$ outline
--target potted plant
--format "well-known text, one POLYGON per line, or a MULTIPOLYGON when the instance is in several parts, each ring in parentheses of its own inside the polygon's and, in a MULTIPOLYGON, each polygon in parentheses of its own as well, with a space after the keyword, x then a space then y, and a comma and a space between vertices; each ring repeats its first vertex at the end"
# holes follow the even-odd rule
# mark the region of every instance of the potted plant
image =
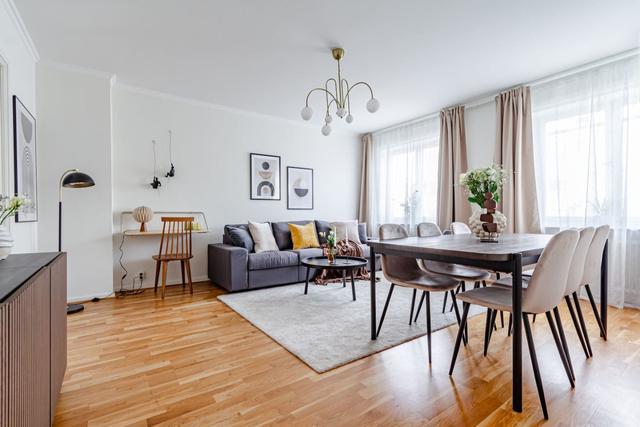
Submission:
POLYGON ((468 195, 468 201, 480 207, 480 209, 475 209, 472 215, 469 219, 469 225, 474 234, 480 239, 494 241, 506 228, 506 217, 500 212, 494 209, 500 201, 500 194, 506 177, 506 173, 502 167, 493 165, 488 167, 470 170, 460 176, 460 184, 465 187, 468 195))
POLYGON ((332 264, 335 262, 336 248, 336 234, 335 229, 331 229, 328 233, 322 232, 318 234, 325 239, 326 236, 327 248, 326 255, 329 263, 332 264))
POLYGON ((7 219, 23 209, 31 203, 30 200, 23 196, 19 196, 9 197, 0 195, 0 260, 7 258, 10 253, 13 246, 13 238, 11 233, 5 223, 7 219))

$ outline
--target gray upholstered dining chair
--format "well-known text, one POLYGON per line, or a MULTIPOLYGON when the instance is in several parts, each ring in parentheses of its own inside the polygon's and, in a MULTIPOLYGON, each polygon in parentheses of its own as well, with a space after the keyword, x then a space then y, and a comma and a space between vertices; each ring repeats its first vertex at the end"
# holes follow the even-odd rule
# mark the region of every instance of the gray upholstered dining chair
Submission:
MULTIPOLYGON (((419 267, 427 272, 445 275, 456 279, 462 290, 465 290, 465 282, 468 281, 474 282, 474 287, 479 287, 481 282, 486 286, 485 280, 491 276, 488 271, 457 264, 451 264, 442 262, 427 260, 418 260, 419 267)), ((433 237, 442 235, 440 228, 436 224, 428 222, 424 222, 418 225, 417 230, 418 237, 433 237)), ((421 308, 426 296, 424 292, 418 306, 414 322, 418 318, 421 308)), ((443 314, 446 307, 448 293, 445 293, 443 305, 443 314)))
POLYGON ((454 235, 458 234, 472 234, 472 232, 468 225, 462 222, 452 222, 451 225, 451 230, 454 235))
MULTIPOLYGON (((607 242, 610 230, 610 225, 603 225, 596 228, 594 235, 587 254, 581 285, 585 287, 595 317, 600 330, 600 334, 605 341, 607 340, 606 331, 602 322, 601 315, 598 311, 590 286, 599 284, 600 279, 603 253, 607 242)), ((584 331, 586 342, 589 343, 585 326, 584 331)))
MULTIPOLYGON (((572 388, 575 387, 573 375, 551 313, 555 310, 564 296, 571 263, 579 238, 579 232, 575 230, 565 230, 552 237, 542 253, 522 298, 523 320, 526 337, 538 392, 545 419, 549 419, 540 372, 538 364, 528 315, 545 313, 560 357, 572 388)), ((459 294, 457 298, 463 302, 463 313, 452 358, 449 374, 452 376, 471 303, 493 310, 512 312, 512 290, 494 286, 470 290, 459 294)), ((562 324, 558 322, 556 327, 562 330, 562 324)))
MULTIPOLYGON (((413 289, 413 299, 410 318, 412 318, 416 292, 420 290, 426 292, 426 308, 429 364, 432 358, 431 339, 430 292, 450 292, 455 304, 455 295, 453 291, 459 283, 451 277, 432 273, 421 270, 415 258, 387 255, 382 253, 381 264, 383 273, 386 279, 391 283, 379 324, 376 331, 376 336, 378 336, 385 318, 389 303, 395 286, 399 286, 413 289)), ((404 226, 393 224, 382 224, 379 229, 380 240, 401 239, 409 236, 404 226)), ((457 319, 460 323, 460 316, 456 303, 455 308, 457 319)))

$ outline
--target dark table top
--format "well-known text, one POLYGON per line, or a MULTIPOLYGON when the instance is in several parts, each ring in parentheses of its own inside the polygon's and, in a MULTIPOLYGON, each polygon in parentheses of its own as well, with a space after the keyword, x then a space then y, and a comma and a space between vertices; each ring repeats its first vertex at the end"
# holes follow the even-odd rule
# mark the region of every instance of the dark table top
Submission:
POLYGON ((490 243, 482 242, 473 235, 446 235, 431 237, 413 237, 389 240, 368 241, 368 245, 376 251, 383 253, 387 250, 405 251, 414 254, 428 254, 487 261, 508 261, 511 254, 521 253, 523 257, 540 255, 552 236, 543 234, 503 234, 497 243, 490 243))
POLYGON ((365 258, 346 256, 335 256, 335 264, 329 264, 327 256, 321 256, 319 257, 311 257, 305 258, 301 261, 303 265, 316 268, 333 269, 343 269, 364 267, 367 266, 368 262, 365 258))
POLYGON ((8 258, 0 261, 0 303, 4 302, 11 294, 41 269, 52 262, 60 253, 55 252, 51 253, 10 254, 8 258))

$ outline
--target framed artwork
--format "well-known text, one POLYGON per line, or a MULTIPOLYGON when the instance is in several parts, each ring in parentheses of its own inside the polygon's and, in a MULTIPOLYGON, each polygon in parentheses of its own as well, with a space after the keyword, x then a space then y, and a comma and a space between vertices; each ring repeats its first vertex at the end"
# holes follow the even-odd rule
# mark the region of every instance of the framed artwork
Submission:
POLYGON ((32 201, 31 205, 23 211, 16 214, 16 222, 34 222, 38 220, 37 209, 37 177, 36 173, 37 169, 36 142, 36 120, 18 98, 14 94, 13 99, 14 156, 14 173, 15 193, 18 195, 23 195, 32 201))
POLYGON ((250 153, 250 200, 281 200, 281 162, 279 156, 267 155, 264 154, 250 153))
POLYGON ((287 190, 288 194, 287 203, 287 209, 292 210, 312 210, 314 207, 314 192, 313 169, 309 168, 295 167, 288 166, 287 169, 287 190))

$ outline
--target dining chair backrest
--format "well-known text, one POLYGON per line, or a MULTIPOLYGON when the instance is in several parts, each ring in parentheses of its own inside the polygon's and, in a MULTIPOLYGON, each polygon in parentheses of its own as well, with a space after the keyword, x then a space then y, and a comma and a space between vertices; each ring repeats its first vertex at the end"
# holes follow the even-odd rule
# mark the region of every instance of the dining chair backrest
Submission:
POLYGON ((452 222, 451 225, 451 230, 454 235, 461 234, 471 234, 472 232, 468 225, 464 223, 460 222, 452 222))
POLYGON ((440 228, 434 223, 426 222, 422 222, 417 227, 417 231, 418 237, 432 237, 442 235, 440 228))
MULTIPOLYGON (((415 258, 397 256, 382 254, 381 261, 382 270, 387 280, 391 281, 395 278, 409 278, 417 273, 420 274, 421 271, 415 258)), ((399 239, 409 237, 407 230, 402 225, 394 224, 384 224, 379 227, 379 236, 380 240, 388 240, 399 239)))
POLYGON ((160 242, 159 256, 166 258, 187 258, 192 256, 192 231, 193 217, 162 217, 161 220, 163 224, 162 229, 162 234, 160 242))
POLYGON ((523 311, 527 313, 544 313, 556 307, 564 296, 570 266, 579 238, 578 230, 570 229, 561 232, 553 236, 543 251, 534 270, 526 291, 523 295, 523 311))
POLYGON ((594 235, 587 253, 586 260, 581 285, 592 285, 599 284, 603 251, 609 235, 610 229, 610 225, 603 225, 596 228, 594 235))
POLYGON ((585 267, 585 263, 588 251, 595 232, 594 227, 586 227, 578 231, 580 235, 569 270, 566 286, 565 295, 570 295, 577 291, 582 283, 582 279, 585 267))

